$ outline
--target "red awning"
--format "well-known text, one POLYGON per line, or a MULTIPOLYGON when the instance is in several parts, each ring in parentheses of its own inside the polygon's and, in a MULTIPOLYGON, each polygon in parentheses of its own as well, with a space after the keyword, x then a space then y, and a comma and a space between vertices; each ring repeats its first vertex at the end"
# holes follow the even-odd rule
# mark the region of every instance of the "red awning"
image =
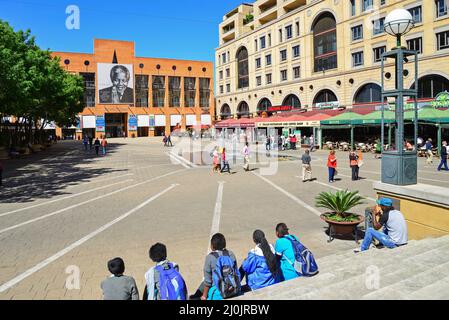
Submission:
POLYGON ((255 127, 255 119, 243 118, 239 119, 229 119, 222 121, 216 123, 215 126, 217 128, 238 128, 238 127, 242 128, 251 127, 255 127))

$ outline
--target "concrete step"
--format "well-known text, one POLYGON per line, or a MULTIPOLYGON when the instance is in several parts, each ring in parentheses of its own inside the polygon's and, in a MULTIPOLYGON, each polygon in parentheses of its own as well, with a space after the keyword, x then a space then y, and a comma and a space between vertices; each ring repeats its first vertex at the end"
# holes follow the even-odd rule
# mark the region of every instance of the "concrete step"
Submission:
POLYGON ((425 300, 429 299, 438 300, 449 300, 449 277, 446 277, 430 285, 424 287, 412 293, 409 298, 416 300, 425 300))

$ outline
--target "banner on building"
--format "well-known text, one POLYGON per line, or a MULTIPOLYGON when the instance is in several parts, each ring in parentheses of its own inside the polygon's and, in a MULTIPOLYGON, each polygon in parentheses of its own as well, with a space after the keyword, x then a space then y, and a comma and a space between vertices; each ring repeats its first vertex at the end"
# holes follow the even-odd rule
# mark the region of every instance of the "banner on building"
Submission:
POLYGON ((138 119, 136 115, 129 115, 128 122, 128 131, 137 131, 138 125, 138 119))
POLYGON ((98 63, 98 88, 99 92, 98 95, 100 104, 134 104, 134 84, 133 65, 129 64, 122 65, 118 64, 114 64, 98 63))
POLYGON ((96 131, 99 132, 105 132, 105 119, 104 115, 99 115, 101 116, 96 116, 96 131))
POLYGON ((154 127, 155 125, 155 116, 153 115, 149 115, 149 125, 150 127, 154 127))

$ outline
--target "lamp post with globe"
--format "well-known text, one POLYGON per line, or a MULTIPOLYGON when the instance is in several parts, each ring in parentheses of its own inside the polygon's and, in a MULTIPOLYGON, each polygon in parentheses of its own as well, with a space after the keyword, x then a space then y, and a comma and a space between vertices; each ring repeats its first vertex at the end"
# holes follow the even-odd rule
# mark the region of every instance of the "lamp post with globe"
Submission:
POLYGON ((401 37, 411 30, 415 24, 409 11, 404 9, 396 9, 387 15, 384 24, 385 32, 396 37, 396 47, 389 51, 382 54, 381 65, 382 109, 381 143, 384 147, 384 126, 386 121, 384 112, 385 100, 389 99, 394 100, 395 110, 395 121, 389 125, 395 127, 394 144, 390 144, 387 150, 382 149, 381 182, 396 185, 409 185, 417 183, 417 153, 416 146, 418 126, 417 125, 417 95, 418 85, 417 81, 418 71, 418 59, 417 52, 401 46, 401 37), (414 99, 414 138, 415 148, 414 151, 404 150, 404 100, 408 98, 414 99), (415 84, 413 89, 404 89, 404 62, 408 63, 408 58, 414 56, 414 68, 415 84), (395 88, 386 90, 384 78, 385 60, 392 59, 395 61, 395 88))

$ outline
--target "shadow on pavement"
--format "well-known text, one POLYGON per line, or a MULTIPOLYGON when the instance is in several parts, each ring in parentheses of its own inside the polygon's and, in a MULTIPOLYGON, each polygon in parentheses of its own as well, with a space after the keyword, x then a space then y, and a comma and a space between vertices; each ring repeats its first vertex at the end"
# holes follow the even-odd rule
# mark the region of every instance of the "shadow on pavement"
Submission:
POLYGON ((109 168, 106 161, 103 167, 80 167, 80 165, 87 165, 100 158, 107 158, 112 154, 117 152, 123 144, 109 142, 106 155, 102 157, 100 148, 100 156, 96 156, 95 149, 86 151, 81 143, 74 141, 67 142, 63 141, 41 152, 19 159, 13 159, 4 161, 4 176, 3 187, 0 187, 0 203, 20 203, 29 202, 39 199, 48 199, 60 195, 71 194, 64 190, 70 186, 75 186, 92 180, 92 179, 116 172, 127 172, 129 169, 117 169, 109 168))

